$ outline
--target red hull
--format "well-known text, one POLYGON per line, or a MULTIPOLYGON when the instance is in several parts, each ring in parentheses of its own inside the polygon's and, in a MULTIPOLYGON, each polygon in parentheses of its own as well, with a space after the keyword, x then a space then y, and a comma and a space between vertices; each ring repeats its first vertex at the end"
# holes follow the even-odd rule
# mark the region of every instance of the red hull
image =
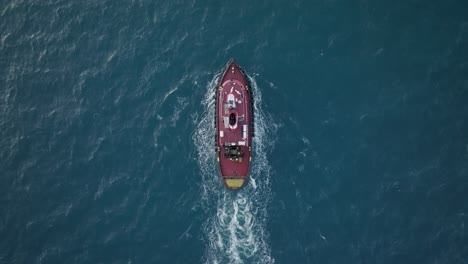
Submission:
POLYGON ((252 98, 251 88, 247 76, 234 60, 230 60, 223 74, 217 87, 216 98, 216 149, 218 156, 220 175, 225 186, 230 189, 239 189, 244 187, 248 181, 251 159, 253 119, 252 98))

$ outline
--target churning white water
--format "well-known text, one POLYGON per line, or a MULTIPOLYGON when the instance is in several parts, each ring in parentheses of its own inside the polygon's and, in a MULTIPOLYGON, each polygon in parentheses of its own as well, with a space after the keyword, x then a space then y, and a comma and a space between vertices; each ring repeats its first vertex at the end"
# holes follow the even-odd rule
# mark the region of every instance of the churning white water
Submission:
POLYGON ((206 263, 274 263, 268 241, 268 234, 266 230, 267 214, 267 206, 272 195, 270 186, 271 168, 268 162, 268 153, 275 143, 272 139, 276 130, 272 117, 262 110, 262 99, 261 92, 254 78, 250 78, 254 99, 254 127, 255 135, 253 141, 253 157, 249 184, 241 190, 237 191, 228 190, 222 184, 218 174, 215 147, 215 128, 214 124, 215 110, 215 90, 220 76, 220 72, 208 83, 206 95, 203 100, 203 113, 197 118, 196 129, 193 135, 194 142, 198 156, 198 162, 201 173, 202 181, 201 188, 203 205, 206 210, 213 213, 203 226, 208 243, 205 256, 206 263))

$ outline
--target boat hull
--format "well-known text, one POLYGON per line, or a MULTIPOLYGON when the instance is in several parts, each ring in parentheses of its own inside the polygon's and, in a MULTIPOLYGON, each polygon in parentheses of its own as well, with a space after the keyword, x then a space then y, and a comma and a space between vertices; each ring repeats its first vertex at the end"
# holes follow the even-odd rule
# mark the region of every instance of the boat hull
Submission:
POLYGON ((216 89, 216 113, 215 117, 216 131, 216 144, 217 158, 219 165, 219 172, 222 180, 225 186, 230 189, 241 189, 246 185, 249 179, 249 175, 252 158, 253 115, 253 108, 252 93, 248 77, 242 69, 238 66, 234 60, 230 60, 226 66, 216 89))

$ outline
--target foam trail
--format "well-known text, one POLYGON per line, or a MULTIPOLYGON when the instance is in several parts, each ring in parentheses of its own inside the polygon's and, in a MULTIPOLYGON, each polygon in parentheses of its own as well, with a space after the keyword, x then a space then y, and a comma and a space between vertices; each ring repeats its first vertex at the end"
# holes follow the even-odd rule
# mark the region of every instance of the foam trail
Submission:
POLYGON ((201 171, 202 183, 202 198, 204 209, 214 214, 205 222, 204 230, 208 243, 205 256, 205 263, 274 263, 268 243, 268 234, 266 230, 267 208, 272 194, 270 185, 271 169, 267 159, 267 153, 274 143, 271 139, 277 128, 271 117, 261 109, 262 100, 261 93, 254 78, 250 78, 254 96, 255 134, 253 141, 253 158, 249 185, 239 191, 231 191, 224 188, 218 176, 217 165, 214 148, 215 144, 214 110, 215 96, 215 90, 220 74, 219 72, 209 83, 207 87, 208 91, 203 101, 204 111, 197 119, 197 128, 193 137, 199 159, 198 163, 201 171))

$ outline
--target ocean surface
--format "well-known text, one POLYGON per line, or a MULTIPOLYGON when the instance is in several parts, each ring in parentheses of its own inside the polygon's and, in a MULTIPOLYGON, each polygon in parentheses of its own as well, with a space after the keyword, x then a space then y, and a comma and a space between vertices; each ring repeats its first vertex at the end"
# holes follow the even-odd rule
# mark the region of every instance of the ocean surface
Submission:
POLYGON ((433 1, 413 0, 381 1, 314 0, 310 1, 183 1, 0 0, 0 263, 356 263, 360 264, 383 263, 468 263, 468 2, 460 0, 433 1), (218 179, 214 148, 214 90, 224 64, 234 57, 250 76, 255 100, 255 132, 251 182, 241 191, 227 191, 218 179))

